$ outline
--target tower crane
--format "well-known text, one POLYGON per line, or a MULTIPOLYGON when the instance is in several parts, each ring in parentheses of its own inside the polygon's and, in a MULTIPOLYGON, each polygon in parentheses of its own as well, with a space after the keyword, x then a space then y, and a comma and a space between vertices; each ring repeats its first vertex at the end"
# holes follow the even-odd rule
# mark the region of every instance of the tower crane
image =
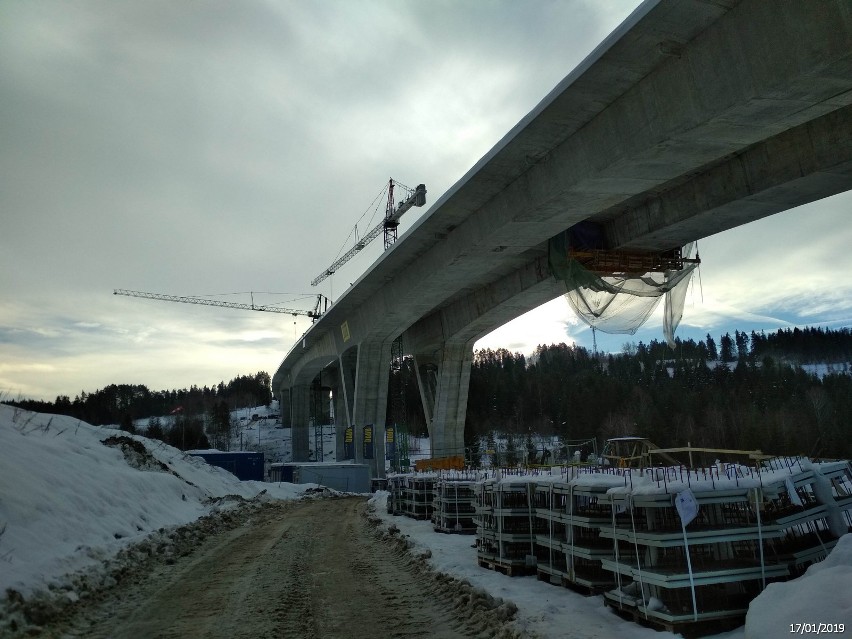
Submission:
POLYGON ((253 293, 251 293, 252 299, 251 304, 247 304, 208 299, 203 297, 170 295, 119 289, 114 289, 114 295, 120 295, 165 301, 214 306, 228 308, 266 312, 289 314, 293 316, 306 316, 315 321, 328 309, 328 299, 323 295, 318 295, 313 310, 290 309, 277 306, 261 305, 255 305, 253 301, 253 293))
POLYGON ((419 184, 414 190, 390 178, 387 188, 388 195, 385 215, 382 221, 356 242, 352 248, 336 260, 325 270, 311 281, 311 285, 315 286, 334 273, 381 233, 384 231, 384 242, 386 251, 396 240, 400 217, 413 206, 422 207, 426 201, 426 188, 424 184, 419 184), (403 192, 404 198, 396 205, 394 197, 395 189, 403 192))

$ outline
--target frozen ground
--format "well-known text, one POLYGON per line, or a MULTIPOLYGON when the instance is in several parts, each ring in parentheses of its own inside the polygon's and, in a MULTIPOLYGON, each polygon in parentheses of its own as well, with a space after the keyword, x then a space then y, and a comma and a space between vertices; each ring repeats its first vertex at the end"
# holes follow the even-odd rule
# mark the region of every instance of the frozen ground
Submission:
MULTIPOLYGON (((310 486, 239 481, 231 475, 164 444, 89 425, 67 417, 36 414, 0 404, 0 591, 17 598, 33 598, 43 591, 73 601, 85 595, 79 571, 106 573, 117 557, 126 556, 130 549, 147 547, 170 553, 170 530, 247 501, 299 499, 310 486)), ((604 608, 601 597, 586 597, 527 577, 511 578, 478 567, 472 537, 434 533, 429 523, 386 514, 384 493, 372 497, 378 516, 407 536, 415 554, 426 555, 433 568, 464 580, 518 606, 516 626, 534 636, 608 639, 671 636, 625 622, 604 608)), ((727 637, 779 637, 794 634, 816 634, 820 624, 833 624, 820 634, 852 636, 852 536, 846 534, 826 561, 810 568, 804 576, 789 583, 772 585, 752 603, 746 627, 723 636, 727 637)), ((12 619, 0 605, 0 636, 12 619)))

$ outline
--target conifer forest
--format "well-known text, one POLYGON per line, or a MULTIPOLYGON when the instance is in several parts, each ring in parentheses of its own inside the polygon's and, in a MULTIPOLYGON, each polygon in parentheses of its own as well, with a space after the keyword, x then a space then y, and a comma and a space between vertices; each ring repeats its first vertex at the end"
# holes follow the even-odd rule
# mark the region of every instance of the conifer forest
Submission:
MULTIPOLYGON (((529 357, 503 349, 475 351, 472 365, 465 428, 465 443, 470 451, 484 449, 497 436, 511 435, 520 441, 533 435, 557 436, 564 440, 596 439, 599 444, 612 437, 640 435, 663 447, 686 446, 756 450, 779 455, 805 455, 824 458, 851 458, 852 452, 852 333, 851 329, 795 328, 768 334, 738 331, 697 341, 677 339, 675 350, 663 342, 625 343, 621 353, 595 353, 583 347, 563 344, 540 346, 529 357)), ((147 434, 182 448, 226 447, 231 409, 270 404, 272 397, 269 373, 259 372, 216 385, 169 391, 152 391, 142 385, 111 385, 96 391, 46 402, 23 399, 5 402, 40 412, 67 414, 96 425, 112 424, 132 432, 134 420, 148 418, 147 434), (158 417, 174 415, 165 428, 158 417)), ((398 420, 401 405, 404 424, 412 435, 427 433, 412 359, 406 358, 403 366, 395 367, 391 387, 404 395, 401 403, 389 396, 388 421, 398 420)), ((321 423, 330 421, 327 401, 322 415, 311 415, 321 423)))
POLYGON ((466 422, 466 446, 494 432, 558 435, 565 439, 595 438, 601 443, 608 438, 632 435, 646 437, 661 447, 694 446, 763 451, 767 453, 832 458, 852 457, 852 333, 848 330, 794 329, 771 334, 738 332, 722 335, 718 344, 709 334, 703 341, 678 340, 674 351, 664 342, 626 344, 621 354, 595 354, 583 347, 560 345, 540 346, 530 358, 503 350, 476 351, 472 368, 466 422))

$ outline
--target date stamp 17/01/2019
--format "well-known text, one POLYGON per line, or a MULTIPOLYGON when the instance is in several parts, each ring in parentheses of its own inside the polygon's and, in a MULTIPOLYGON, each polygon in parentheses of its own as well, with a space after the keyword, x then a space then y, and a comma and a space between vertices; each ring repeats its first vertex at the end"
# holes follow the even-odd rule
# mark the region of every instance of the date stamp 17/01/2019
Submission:
POLYGON ((790 633, 803 635, 808 634, 820 635, 821 634, 832 634, 845 633, 845 623, 806 623, 793 623, 789 624, 790 628, 790 633))

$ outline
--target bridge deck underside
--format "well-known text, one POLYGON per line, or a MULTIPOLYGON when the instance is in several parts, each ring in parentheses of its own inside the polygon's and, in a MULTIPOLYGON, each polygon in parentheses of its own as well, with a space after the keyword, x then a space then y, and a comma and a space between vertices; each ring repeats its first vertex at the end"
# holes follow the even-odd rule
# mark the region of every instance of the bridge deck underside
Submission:
POLYGON ((815 9, 812 3, 770 3, 748 0, 709 4, 698 0, 664 0, 645 4, 446 194, 330 308, 288 355, 274 377, 274 388, 288 388, 334 361, 336 355, 357 344, 388 343, 403 333, 410 352, 434 358, 451 345, 465 344, 563 292, 546 270, 547 240, 582 220, 603 224, 610 248, 663 251, 852 187, 852 5, 843 0, 825 0, 815 9))

